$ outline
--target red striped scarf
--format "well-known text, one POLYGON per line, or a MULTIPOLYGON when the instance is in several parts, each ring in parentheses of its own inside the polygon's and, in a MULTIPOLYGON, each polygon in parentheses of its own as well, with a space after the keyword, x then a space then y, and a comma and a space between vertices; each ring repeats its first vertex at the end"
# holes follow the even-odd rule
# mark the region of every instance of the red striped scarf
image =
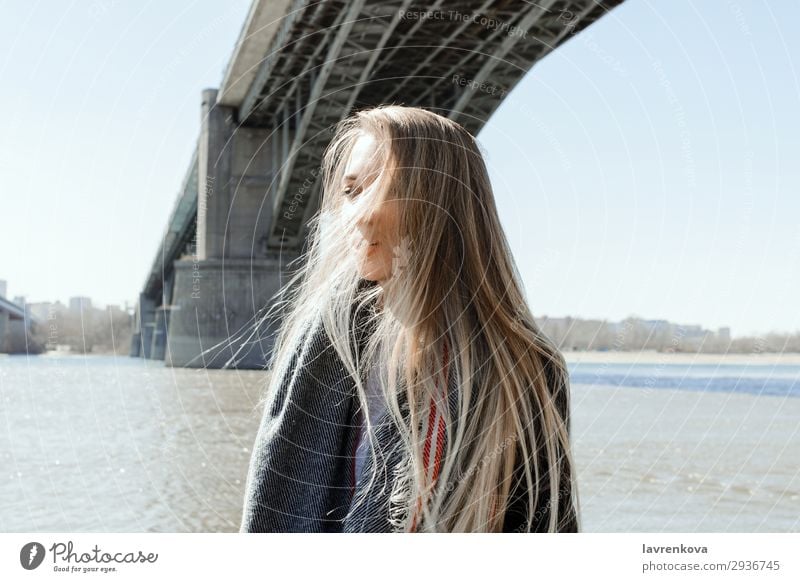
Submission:
MULTIPOLYGON (((423 462, 425 479, 424 488, 432 489, 439 475, 445 441, 445 413, 437 404, 435 395, 431 400, 428 414, 424 421, 421 432, 426 434, 423 452, 423 462)), ((422 513, 423 499, 421 496, 417 501, 409 532, 415 532, 418 525, 418 516, 422 513)), ((440 402, 447 403, 447 389, 446 385, 440 391, 439 377, 435 375, 435 384, 440 402)), ((444 377, 448 378, 449 355, 446 343, 443 350, 444 370, 444 377)), ((354 462, 351 476, 353 488, 357 479, 354 462)), ((361 440, 360 430, 355 441, 354 451, 358 448, 361 440)), ((363 423, 363 411, 359 411, 359 419, 363 423)))
MULTIPOLYGON (((444 412, 438 408, 434 396, 431 400, 429 413, 422 431, 426 436, 423 451, 423 464, 426 480, 423 485, 432 489, 438 477, 445 439, 445 421, 444 412)), ((424 498, 420 497, 417 501, 410 529, 411 533, 416 531, 418 517, 422 512, 424 498)), ((445 344, 443 352, 444 366, 444 377, 448 379, 448 370, 449 362, 447 344, 445 344)), ((441 402, 447 403, 447 383, 441 390, 441 402)), ((436 375, 435 386, 439 389, 439 377, 436 375)))

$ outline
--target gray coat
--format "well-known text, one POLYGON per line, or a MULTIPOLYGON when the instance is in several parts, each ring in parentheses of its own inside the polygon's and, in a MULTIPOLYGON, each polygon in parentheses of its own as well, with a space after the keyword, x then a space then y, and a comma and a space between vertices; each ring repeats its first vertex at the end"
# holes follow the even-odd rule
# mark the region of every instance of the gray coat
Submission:
MULTIPOLYGON (((354 475, 354 453, 361 415, 355 386, 322 327, 317 326, 308 353, 295 355, 289 370, 298 370, 291 402, 286 401, 291 374, 284 378, 269 409, 265 409, 253 449, 246 486, 240 532, 393 532, 391 516, 398 510, 390 502, 394 470, 403 462, 396 429, 388 419, 388 410, 379 420, 376 435, 378 456, 368 455, 360 476, 354 475), (366 500, 347 516, 354 493, 365 494, 366 500), (379 466, 378 477, 369 487, 369 478, 375 464, 379 466)), ((506 515, 503 532, 526 532, 527 496, 520 465, 517 472, 511 508, 506 515)), ((532 531, 544 531, 549 517, 549 495, 540 493, 541 504, 537 508, 532 531)), ((561 531, 576 532, 578 528, 571 502, 567 499, 563 507, 571 518, 561 531)), ((458 396, 456 389, 448 389, 448 402, 452 418, 457 418, 458 396)), ((568 413, 568 384, 562 384, 557 400, 563 412, 568 413)), ((401 410, 407 413, 407 401, 400 397, 401 410)))

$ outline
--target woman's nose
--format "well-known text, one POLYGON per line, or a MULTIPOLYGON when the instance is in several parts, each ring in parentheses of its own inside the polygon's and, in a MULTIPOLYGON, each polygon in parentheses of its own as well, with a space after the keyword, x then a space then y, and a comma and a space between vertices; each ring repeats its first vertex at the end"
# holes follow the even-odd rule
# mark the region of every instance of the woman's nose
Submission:
POLYGON ((372 217, 367 216, 363 216, 357 221, 356 225, 358 230, 361 234, 364 239, 371 240, 373 230, 374 230, 372 217))
POLYGON ((373 208, 369 207, 365 207, 358 213, 356 224, 359 229, 370 229, 374 227, 375 219, 375 213, 373 208))

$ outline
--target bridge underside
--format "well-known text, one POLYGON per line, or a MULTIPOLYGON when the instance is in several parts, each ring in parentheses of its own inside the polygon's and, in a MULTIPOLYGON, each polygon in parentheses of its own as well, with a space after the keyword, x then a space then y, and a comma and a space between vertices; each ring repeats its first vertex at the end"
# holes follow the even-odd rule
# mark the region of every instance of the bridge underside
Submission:
POLYGON ((279 322, 270 320, 263 330, 252 325, 283 282, 287 263, 302 254, 307 222, 319 206, 318 168, 333 125, 353 111, 385 102, 425 107, 456 120, 476 135, 505 97, 538 60, 609 11, 623 0, 544 0, 534 3, 505 0, 465 1, 457 4, 440 1, 413 5, 410 0, 366 1, 257 0, 253 3, 219 91, 209 89, 203 93, 201 136, 159 252, 140 298, 132 355, 166 359, 172 365, 217 367, 230 360, 237 367, 263 367, 271 348, 271 332, 279 322))

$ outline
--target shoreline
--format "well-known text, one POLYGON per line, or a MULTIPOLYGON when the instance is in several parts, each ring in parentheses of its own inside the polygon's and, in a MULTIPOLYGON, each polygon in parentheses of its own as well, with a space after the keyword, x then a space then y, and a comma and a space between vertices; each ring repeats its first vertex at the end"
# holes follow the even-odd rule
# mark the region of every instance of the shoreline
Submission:
MULTIPOLYGON (((800 365, 800 353, 689 353, 659 352, 655 350, 629 351, 601 351, 597 350, 579 351, 570 351, 560 350, 568 363, 588 363, 671 364, 718 364, 741 365, 800 365)), ((75 353, 64 351, 47 351, 39 354, 10 354, 0 353, 0 357, 36 356, 45 358, 72 357, 87 357, 96 356, 125 358, 129 357, 127 353, 103 352, 92 352, 87 354, 75 353)))
POLYGON ((680 353, 660 352, 653 350, 636 351, 561 351, 568 363, 628 363, 651 364, 724 364, 747 365, 800 365, 800 353, 724 353, 720 354, 708 353, 680 353))

